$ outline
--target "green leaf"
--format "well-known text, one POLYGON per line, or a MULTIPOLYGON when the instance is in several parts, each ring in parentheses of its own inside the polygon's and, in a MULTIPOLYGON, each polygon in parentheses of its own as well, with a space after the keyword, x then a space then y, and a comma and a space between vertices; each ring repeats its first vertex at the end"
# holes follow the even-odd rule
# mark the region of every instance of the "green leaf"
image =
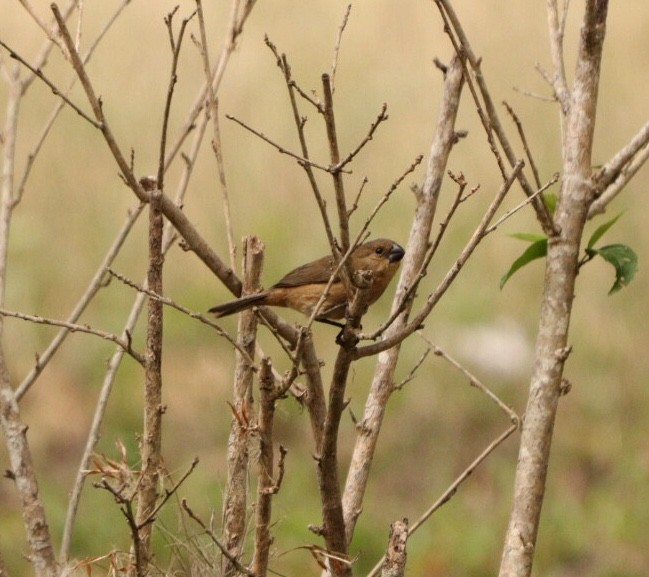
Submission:
POLYGON ((557 201, 557 195, 553 193, 543 194, 543 199, 547 209, 552 216, 555 213, 557 201))
POLYGON ((521 240, 529 242, 535 242, 546 239, 548 238, 545 235, 532 233, 515 233, 510 235, 512 237, 521 240))
POLYGON ((618 291, 631 282, 637 270, 638 260, 636 253, 629 246, 622 244, 612 244, 596 249, 592 249, 615 268, 616 279, 609 292, 610 295, 618 291))
POLYGON ((622 215, 623 213, 617 214, 617 216, 603 224, 598 227, 591 236, 588 242, 586 251, 589 252, 589 249, 592 249, 597 241, 609 230, 622 215))
MULTIPOLYGON (((545 257, 547 253, 547 239, 545 236, 533 241, 527 249, 512 264, 510 268, 502 277, 500 281, 500 288, 502 289, 511 276, 521 268, 534 260, 545 257)), ((531 236, 540 236, 538 235, 528 235, 531 236)))

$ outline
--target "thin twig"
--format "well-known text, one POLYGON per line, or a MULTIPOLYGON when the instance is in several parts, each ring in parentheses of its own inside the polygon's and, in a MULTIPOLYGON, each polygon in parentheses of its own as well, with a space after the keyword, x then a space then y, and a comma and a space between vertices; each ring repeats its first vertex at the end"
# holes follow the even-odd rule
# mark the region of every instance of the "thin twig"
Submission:
MULTIPOLYGON (((44 142, 60 112, 65 106, 65 100, 62 99, 57 101, 48 120, 46 121, 40 134, 31 150, 28 154, 23 174, 16 189, 15 198, 15 202, 19 203, 22 197, 34 163, 42 147, 44 142)), ((122 0, 122 2, 115 10, 95 39, 92 44, 83 57, 84 64, 88 63, 100 43, 122 12, 130 2, 132 0, 122 0)), ((23 94, 29 85, 37 76, 32 74, 30 77, 22 81, 23 87, 22 86, 23 94)), ((69 84, 66 91, 66 95, 69 94, 79 78, 75 76, 69 84)), ((50 49, 53 45, 48 42, 47 44, 50 49)), ((35 68, 41 69, 40 64, 35 68)), ((75 2, 71 2, 72 7, 75 2)))
MULTIPOLYGON (((283 74, 288 91, 294 122, 297 130, 301 153, 305 159, 309 159, 309 151, 304 130, 305 119, 302 118, 299 111, 295 94, 298 89, 296 84, 293 80, 289 63, 285 54, 280 55, 276 47, 266 35, 265 40, 266 44, 276 58, 277 65, 283 74)), ((312 166, 307 163, 302 163, 301 166, 305 171, 315 198, 325 230, 326 235, 333 254, 335 255, 335 239, 330 221, 328 216, 326 203, 320 190, 312 166)), ((319 104, 314 104, 321 114, 323 107, 319 104)))
POLYGON ((520 159, 513 169, 509 177, 503 184, 483 216, 479 224, 457 259, 436 289, 430 294, 421 310, 409 323, 394 334, 377 343, 357 348, 355 352, 356 358, 373 355, 393 347, 415 331, 419 329, 436 304, 452 283, 462 269, 471 255, 485 236, 487 230, 494 216, 524 165, 520 159))
POLYGON ((649 160, 649 146, 645 146, 645 148, 641 149, 625 167, 620 170, 616 179, 607 186, 598 198, 590 205, 588 217, 589 219, 604 212, 612 200, 621 192, 631 179, 649 160))
MULTIPOLYGON (((331 85, 331 80, 328 74, 322 74, 322 81, 324 100, 324 106, 323 113, 327 134, 330 156, 330 163, 333 168, 340 163, 340 156, 333 102, 333 95, 331 85)), ((334 186, 341 246, 340 247, 341 252, 347 252, 350 246, 349 225, 348 220, 343 176, 340 170, 332 170, 331 173, 334 186)), ((349 287, 353 271, 351 267, 351 262, 347 262, 340 279, 349 287)), ((335 256, 337 247, 332 246, 332 251, 335 256)))
MULTIPOLYGON (((497 160, 499 156, 492 134, 496 136, 511 167, 515 166, 518 160, 500 120, 480 67, 480 60, 475 55, 454 9, 449 0, 435 0, 451 40, 457 53, 465 56, 467 61, 465 78, 475 102, 493 152, 497 160), (477 85, 477 91, 474 85, 473 79, 469 73, 469 66, 472 71, 477 85)), ((545 233, 550 237, 556 236, 558 232, 546 205, 538 198, 533 204, 538 219, 545 233)), ((519 170, 518 179, 525 193, 530 197, 534 192, 533 188, 528 181, 524 172, 519 170)), ((507 178, 503 164, 498 161, 503 177, 507 178)))
POLYGON ((80 116, 96 128, 101 130, 102 126, 101 123, 95 120, 78 107, 75 103, 71 101, 65 93, 58 89, 56 85, 40 70, 32 67, 27 61, 0 39, 0 44, 9 54, 11 58, 16 60, 33 73, 37 77, 43 81, 51 90, 56 95, 75 111, 80 116))
POLYGON ((417 372, 433 349, 432 343, 428 343, 428 345, 426 349, 415 363, 407 375, 400 382, 393 385, 394 390, 401 390, 407 384, 412 381, 415 377, 417 372))
POLYGON ((503 104, 510 115, 516 126, 525 152, 528 163, 532 171, 535 181, 537 189, 541 187, 541 183, 538 171, 526 138, 522 123, 512 107, 504 100, 503 104))
POLYGON ((144 365, 144 357, 133 349, 130 339, 121 338, 111 333, 92 328, 91 326, 68 322, 9 310, 5 309, 0 309, 0 316, 16 318, 38 324, 53 326, 63 327, 72 332, 80 332, 96 336, 114 343, 120 347, 140 364, 144 365))
POLYGON ((287 149, 274 141, 261 132, 251 127, 244 122, 233 116, 228 114, 224 116, 229 120, 231 120, 269 144, 282 154, 287 155, 297 160, 302 165, 308 165, 323 171, 324 172, 330 172, 330 168, 321 164, 314 162, 287 149))
MULTIPOLYGON (((130 211, 126 219, 108 251, 83 294, 66 320, 69 323, 76 323, 94 297, 103 286, 105 271, 114 261, 142 211, 145 205, 141 204, 130 211)), ((19 402, 24 395, 34 383, 45 367, 58 350, 60 346, 71 331, 65 326, 52 340, 45 350, 37 356, 35 365, 22 381, 16 390, 16 398, 19 402)))
POLYGON ((126 277, 120 273, 108 267, 107 272, 112 276, 141 293, 161 302, 163 304, 175 309, 184 314, 214 329, 218 335, 227 340, 236 350, 245 356, 249 363, 254 364, 254 362, 247 354, 245 350, 241 350, 234 339, 208 316, 190 309, 167 297, 158 294, 147 287, 139 284, 126 277))
POLYGON ((348 218, 358 209, 358 205, 360 201, 361 196, 366 186, 369 181, 367 177, 364 177, 361 182, 358 192, 354 200, 352 205, 348 211, 348 218))
POLYGON ((236 245, 234 239, 230 201, 226 179, 221 140, 219 114, 218 102, 215 91, 210 80, 210 69, 209 54, 204 16, 202 4, 202 0, 196 0, 200 33, 200 47, 205 77, 208 82, 208 95, 207 108, 210 112, 210 116, 212 120, 213 134, 212 147, 216 160, 219 179, 221 185, 223 209, 230 260, 230 266, 236 271, 236 245))
MULTIPOLYGON (((116 376, 125 352, 121 347, 117 347, 109 361, 99 394, 91 426, 90 426, 83 454, 81 458, 69 500, 60 552, 60 561, 64 562, 68 559, 71 540, 82 491, 87 477, 86 471, 101 435, 101 429, 116 376)), ((138 294, 138 298, 136 298, 124 327, 123 334, 128 335, 133 333, 141 310, 144 305, 145 299, 143 294, 138 294)))
POLYGON ((183 37, 187 26, 195 14, 195 12, 188 17, 183 19, 180 26, 177 37, 174 39, 173 30, 173 17, 179 7, 177 6, 165 18, 165 23, 167 27, 170 38, 172 50, 172 60, 167 91, 164 108, 160 142, 159 159, 157 177, 157 185, 161 191, 164 191, 165 162, 169 120, 175 85, 177 81, 177 69, 183 37))
POLYGON ((331 72, 332 93, 335 93, 335 78, 338 64, 339 54, 343 34, 347 25, 349 18, 352 6, 350 3, 346 9, 342 22, 337 31, 336 40, 334 46, 334 53, 331 72))
POLYGON ((395 190, 400 186, 404 179, 416 169, 423 160, 423 155, 418 155, 414 160, 404 171, 399 177, 397 177, 372 210, 366 219, 364 224, 358 234, 359 236, 364 234, 368 230, 370 225, 380 210, 388 201, 395 190))
POLYGON ((492 232, 499 226, 517 212, 532 202, 533 202, 536 197, 542 194, 557 183, 560 177, 559 173, 555 173, 549 181, 538 189, 534 194, 526 198, 517 205, 505 213, 496 221, 485 230, 485 234, 488 234, 492 232))
POLYGON ((502 410, 509 418, 513 425, 520 426, 521 420, 517 413, 511 407, 506 404, 494 393, 466 368, 442 349, 438 346, 427 341, 432 348, 435 355, 444 359, 455 368, 466 376, 469 381, 470 386, 477 388, 502 410))
POLYGON ((388 119, 387 110, 387 104, 384 103, 376 119, 371 125, 367 134, 361 141, 354 150, 349 153, 345 158, 330 168, 330 172, 335 172, 340 171, 355 158, 368 142, 372 140, 375 132, 380 124, 388 119))
MULTIPOLYGON (((409 527, 408 535, 412 536, 432 515, 436 511, 449 501, 455 494, 460 485, 469 478, 478 466, 501 444, 513 433, 517 430, 517 425, 513 424, 504 431, 504 432, 491 442, 475 460, 465 469, 430 507, 409 527)), ((366 577, 376 577, 381 569, 385 560, 384 555, 366 577)))
POLYGON ((646 122, 631 140, 614 155, 592 176, 595 183, 595 197, 601 195, 608 186, 615 181, 627 165, 630 164, 637 155, 646 148, 649 143, 649 122, 646 122))
POLYGON ((181 486, 193 472, 199 463, 199 458, 195 456, 187 470, 177 482, 169 489, 165 489, 162 498, 158 502, 154 509, 151 512, 148 518, 143 519, 137 528, 142 528, 144 525, 149 524, 153 521, 162 508, 168 501, 173 496, 177 493, 181 486))
POLYGON ((225 547, 216 537, 212 531, 193 511, 189 506, 186 499, 182 499, 181 503, 183 508, 187 513, 204 531, 208 535, 212 541, 236 568, 241 573, 250 577, 256 577, 255 574, 243 565, 233 556, 229 553, 225 547))

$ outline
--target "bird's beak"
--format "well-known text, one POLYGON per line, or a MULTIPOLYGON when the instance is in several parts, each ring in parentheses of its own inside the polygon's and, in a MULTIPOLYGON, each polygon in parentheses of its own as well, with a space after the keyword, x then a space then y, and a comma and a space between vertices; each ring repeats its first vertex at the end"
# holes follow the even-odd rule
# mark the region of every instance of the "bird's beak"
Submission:
POLYGON ((403 257, 405 253, 404 249, 398 244, 394 243, 389 254, 389 260, 391 263, 395 262, 399 262, 403 257))

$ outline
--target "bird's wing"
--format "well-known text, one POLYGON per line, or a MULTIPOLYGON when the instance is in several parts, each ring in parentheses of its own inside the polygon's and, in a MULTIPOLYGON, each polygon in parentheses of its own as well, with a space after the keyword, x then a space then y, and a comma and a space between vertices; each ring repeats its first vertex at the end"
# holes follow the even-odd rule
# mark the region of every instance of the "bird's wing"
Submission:
POLYGON ((334 269, 334 262, 332 256, 326 256, 306 264, 292 270, 273 286, 279 288, 286 287, 293 287, 311 284, 324 284, 328 282, 334 269))

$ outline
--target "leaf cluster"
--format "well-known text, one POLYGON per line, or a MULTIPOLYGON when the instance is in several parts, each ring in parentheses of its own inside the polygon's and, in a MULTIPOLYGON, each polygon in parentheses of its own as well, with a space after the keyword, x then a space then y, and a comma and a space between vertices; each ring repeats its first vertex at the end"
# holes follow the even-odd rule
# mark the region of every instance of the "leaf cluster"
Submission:
MULTIPOLYGON (((579 260, 579 268, 597 256, 599 256, 615 268, 615 280, 608 293, 610 295, 614 294, 631 282, 638 268, 638 258, 636 253, 630 246, 620 243, 611 244, 595 247, 597 243, 620 218, 621 214, 599 226, 590 237, 586 246, 583 257, 579 260)), ((509 279, 520 269, 534 260, 547 257, 548 236, 542 234, 526 233, 515 233, 513 237, 530 243, 526 250, 515 260, 505 274, 501 277, 500 288, 502 289, 509 279)))

